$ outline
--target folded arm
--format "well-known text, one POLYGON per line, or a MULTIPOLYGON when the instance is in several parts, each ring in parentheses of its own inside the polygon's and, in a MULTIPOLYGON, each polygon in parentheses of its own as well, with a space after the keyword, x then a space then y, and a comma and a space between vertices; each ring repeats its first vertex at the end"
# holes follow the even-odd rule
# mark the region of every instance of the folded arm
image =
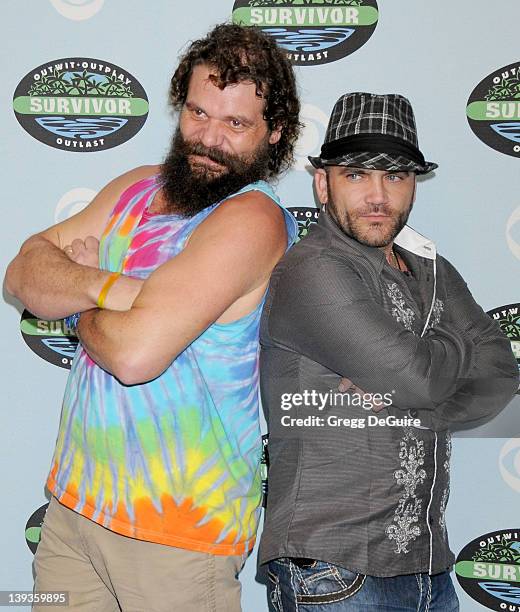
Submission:
MULTIPOLYGON (((96 306, 97 297, 109 273, 73 261, 63 252, 63 248, 77 239, 85 240, 89 236, 99 239, 107 223, 110 213, 123 191, 134 182, 153 173, 151 167, 142 167, 127 173, 108 184, 85 209, 65 221, 29 238, 22 246, 19 253, 8 266, 5 279, 5 285, 8 292, 20 300, 26 308, 39 317, 49 319, 61 318, 75 312, 87 310, 96 306)), ((127 277, 119 280, 106 305, 107 308, 125 309, 129 307, 140 289, 141 281, 127 277)))
POLYGON ((349 266, 349 260, 328 256, 302 262, 287 271, 282 278, 276 280, 275 295, 262 342, 267 346, 272 342, 304 355, 353 382, 358 387, 369 393, 393 393, 394 404, 404 409, 417 408, 432 410, 438 403, 451 397, 473 366, 473 343, 461 333, 446 326, 440 326, 426 338, 421 338, 405 328, 378 303, 379 295, 372 292, 355 269, 349 266))
POLYGON ((360 277, 345 261, 328 257, 302 264, 291 270, 290 282, 279 281, 268 324, 267 344, 272 341, 305 355, 351 381, 367 393, 393 393, 393 413, 414 409, 424 426, 442 430, 454 422, 479 422, 492 416, 508 402, 518 384, 518 372, 509 344, 497 328, 496 324, 476 305, 462 279, 450 297, 449 313, 457 313, 456 318, 449 316, 422 338, 407 330, 385 311, 360 277))
POLYGON ((286 232, 282 213, 276 204, 259 192, 253 191, 236 197, 221 205, 194 231, 183 251, 153 272, 145 282, 132 307, 126 312, 89 311, 82 316, 78 330, 81 342, 93 360, 126 384, 141 383, 160 375, 180 353, 210 325, 232 311, 238 318, 251 310, 260 302, 271 271, 286 248, 286 232))
POLYGON ((448 296, 446 302, 446 315, 450 324, 473 342, 474 364, 467 377, 452 396, 437 405, 433 411, 417 411, 417 415, 421 420, 422 425, 434 430, 473 428, 483 424, 490 420, 508 405, 518 387, 518 368, 509 340, 501 331, 498 323, 489 317, 475 301, 462 277, 450 263, 444 260, 448 277, 448 296))

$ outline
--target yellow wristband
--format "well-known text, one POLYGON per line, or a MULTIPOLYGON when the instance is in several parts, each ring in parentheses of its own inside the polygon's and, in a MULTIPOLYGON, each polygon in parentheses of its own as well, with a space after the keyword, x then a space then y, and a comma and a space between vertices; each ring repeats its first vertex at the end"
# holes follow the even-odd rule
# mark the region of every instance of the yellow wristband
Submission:
POLYGON ((104 284, 101 290, 97 300, 97 306, 101 309, 103 309, 107 295, 110 289, 119 277, 121 273, 119 272, 112 272, 104 284))

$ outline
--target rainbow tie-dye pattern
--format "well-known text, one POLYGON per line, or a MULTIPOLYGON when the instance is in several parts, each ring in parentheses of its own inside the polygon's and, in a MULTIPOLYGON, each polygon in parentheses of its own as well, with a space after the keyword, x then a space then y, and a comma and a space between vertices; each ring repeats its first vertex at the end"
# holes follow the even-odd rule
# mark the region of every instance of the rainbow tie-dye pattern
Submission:
MULTIPOLYGON (((238 555, 253 547, 260 510, 261 492, 260 458, 261 442, 258 418, 258 333, 261 304, 254 311, 233 323, 212 325, 181 353, 161 376, 143 385, 126 386, 95 364, 79 345, 66 388, 56 449, 47 485, 61 503, 117 533, 140 539, 213 554, 238 555)), ((191 232, 214 210, 218 203, 189 218, 172 215, 155 215, 148 213, 148 207, 160 186, 157 176, 137 182, 124 192, 114 209, 100 244, 100 268, 143 278, 182 250, 191 232)), ((251 190, 263 191, 279 205, 278 199, 267 183, 259 182, 243 188, 240 193, 251 190)), ((298 224, 283 207, 290 246, 295 240, 298 224)))

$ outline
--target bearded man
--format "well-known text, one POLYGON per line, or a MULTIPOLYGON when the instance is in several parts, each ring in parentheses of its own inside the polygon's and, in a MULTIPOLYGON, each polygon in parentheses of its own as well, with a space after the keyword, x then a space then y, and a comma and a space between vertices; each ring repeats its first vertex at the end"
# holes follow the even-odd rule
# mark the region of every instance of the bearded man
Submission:
POLYGON ((290 166, 299 129, 299 106, 292 67, 270 38, 253 29, 222 24, 189 46, 171 80, 171 101, 181 113, 171 149, 163 165, 136 168, 113 181, 78 215, 28 239, 8 268, 6 288, 37 316, 49 319, 72 315, 80 342, 67 383, 57 444, 47 484, 52 496, 35 559, 36 591, 69 591, 69 610, 132 610, 235 611, 240 609, 240 585, 237 575, 254 542, 260 510, 261 480, 259 465, 261 445, 258 417, 258 330, 260 314, 271 270, 295 238, 296 225, 266 181, 290 166))
POLYGON ((430 173, 438 164, 426 161, 418 146, 414 115, 409 101, 401 95, 357 92, 341 96, 333 109, 320 156, 309 158, 315 167, 315 190, 323 207, 319 221, 279 264, 273 273, 261 325, 262 402, 268 412, 270 470, 266 516, 259 553, 260 563, 268 563, 272 601, 276 610, 307 612, 415 611, 456 612, 459 605, 449 573, 454 560, 448 541, 445 514, 449 494, 450 430, 482 424, 505 407, 518 387, 518 371, 509 340, 475 302, 461 276, 446 259, 437 254, 433 243, 406 225, 416 193, 416 175, 430 173))

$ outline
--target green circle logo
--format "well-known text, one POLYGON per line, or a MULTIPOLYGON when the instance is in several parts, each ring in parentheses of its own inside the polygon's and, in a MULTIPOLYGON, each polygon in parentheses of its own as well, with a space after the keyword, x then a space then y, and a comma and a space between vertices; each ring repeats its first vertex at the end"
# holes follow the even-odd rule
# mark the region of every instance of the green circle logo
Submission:
POLYGON ((40 142, 61 150, 85 153, 109 149, 128 141, 144 126, 148 113, 148 99, 143 88, 133 75, 118 66, 104 60, 80 57, 73 57, 49 61, 32 70, 21 80, 14 93, 13 106, 16 117, 23 129, 40 142))
POLYGON ((474 540, 464 547, 458 556, 455 568, 455 572, 459 583, 466 593, 473 599, 487 608, 498 612, 512 610, 517 610, 520 603, 520 529, 510 529, 485 534, 474 540))
POLYGON ((26 543, 34 555, 35 554, 40 540, 42 523, 49 504, 46 503, 35 511, 30 517, 27 522, 25 530, 26 543))
POLYGON ((475 135, 488 146, 501 153, 515 157, 520 157, 520 61, 499 69, 487 76, 475 87, 468 100, 466 111, 468 122, 475 135))
POLYGON ((78 345, 78 339, 74 331, 67 327, 64 320, 47 321, 36 317, 25 309, 21 318, 20 327, 23 339, 32 351, 40 357, 53 364, 63 368, 71 369, 72 360, 78 345))
POLYGON ((234 5, 232 18, 234 23, 258 28, 275 39, 279 47, 285 50, 292 63, 296 65, 318 65, 333 62, 353 53, 367 42, 372 35, 377 25, 379 14, 376 0, 237 0, 234 5))

